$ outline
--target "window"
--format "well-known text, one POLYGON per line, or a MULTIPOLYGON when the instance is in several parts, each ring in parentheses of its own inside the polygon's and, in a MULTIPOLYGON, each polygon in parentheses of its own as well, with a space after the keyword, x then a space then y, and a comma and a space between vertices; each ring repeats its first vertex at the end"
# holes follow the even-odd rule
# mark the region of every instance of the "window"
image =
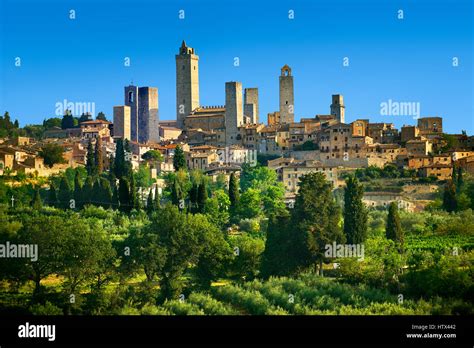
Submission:
POLYGON ((134 103, 134 95, 132 91, 129 91, 128 96, 128 102, 130 103, 134 103))

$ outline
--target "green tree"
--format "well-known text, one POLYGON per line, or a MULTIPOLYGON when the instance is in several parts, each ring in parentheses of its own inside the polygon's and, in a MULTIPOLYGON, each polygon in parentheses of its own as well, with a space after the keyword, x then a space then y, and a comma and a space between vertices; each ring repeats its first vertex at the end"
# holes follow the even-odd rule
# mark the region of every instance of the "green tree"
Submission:
POLYGON ((99 112, 96 117, 96 121, 97 120, 107 121, 106 115, 103 112, 99 112))
POLYGON ((31 203, 31 206, 36 210, 41 210, 42 208, 42 201, 39 188, 37 188, 34 193, 34 195, 33 199, 31 203))
POLYGON ((444 185, 443 202, 443 207, 446 211, 451 212, 452 212, 456 211, 457 207, 457 202, 456 187, 455 183, 451 180, 450 180, 444 185))
POLYGON ((45 130, 47 130, 55 128, 60 128, 61 126, 62 119, 60 118, 48 118, 50 119, 45 119, 43 122, 43 126, 45 130))
POLYGON ((116 146, 116 151, 114 159, 113 168, 115 176, 119 179, 123 177, 129 177, 131 173, 132 169, 130 161, 125 158, 125 152, 130 152, 128 141, 124 143, 122 139, 118 139, 116 146))
POLYGON ((230 200, 228 196, 225 191, 221 189, 213 192, 213 196, 209 199, 207 199, 204 208, 204 212, 208 219, 212 223, 222 230, 229 222, 229 217, 230 200))
POLYGON ((229 268, 229 275, 233 278, 241 280, 251 280, 258 276, 260 269, 261 256, 264 250, 265 244, 263 240, 259 238, 254 238, 244 234, 239 236, 230 236, 229 241, 234 253, 234 258, 229 268))
POLYGON ((225 275, 225 271, 226 267, 232 259, 233 254, 229 244, 225 239, 223 234, 216 226, 211 224, 204 216, 200 215, 193 217, 193 223, 196 227, 195 232, 198 238, 198 244, 202 246, 202 250, 199 251, 198 261, 194 270, 200 288, 209 289, 212 282, 225 275))
POLYGON ((165 260, 162 268, 159 273, 161 291, 164 298, 177 298, 180 293, 183 286, 182 279, 182 275, 189 266, 197 262, 203 246, 201 242, 200 234, 210 228, 210 224, 203 215, 196 215, 181 213, 176 206, 168 204, 156 215, 154 220, 149 227, 152 233, 156 233, 160 244, 166 251, 165 260))
POLYGON ((125 212, 129 212, 132 208, 130 194, 130 188, 129 181, 125 178, 121 178, 119 179, 119 183, 118 196, 120 205, 120 209, 125 212))
POLYGON ((62 176, 59 188, 58 199, 60 208, 64 209, 68 209, 70 207, 71 193, 71 189, 68 181, 65 176, 62 176))
POLYGON ((66 163, 66 161, 63 157, 64 149, 59 145, 53 143, 49 143, 49 144, 44 145, 39 152, 39 156, 43 158, 44 160, 44 164, 50 168, 54 166, 55 164, 59 164, 66 163))
POLYGON ((74 118, 70 110, 66 110, 61 122, 61 128, 63 129, 74 128, 75 123, 74 122, 74 118))
POLYGON ((113 198, 113 192, 109 181, 105 178, 100 178, 99 181, 100 185, 98 186, 100 187, 99 196, 100 205, 105 208, 110 208, 112 204, 113 198))
POLYGON ((386 227, 386 237, 396 243, 400 252, 403 250, 404 242, 404 233, 401 227, 400 219, 397 202, 392 202, 389 206, 386 227))
POLYGON ((150 150, 148 151, 142 155, 142 159, 148 162, 155 163, 159 163, 163 162, 164 159, 162 153, 156 150, 150 150))
POLYGON ((102 145, 102 141, 100 137, 98 137, 96 141, 94 153, 94 162, 95 168, 94 172, 100 175, 103 171, 103 158, 102 145))
POLYGON ((346 181, 346 187, 344 193, 344 231, 348 244, 359 244, 364 242, 367 236, 367 227, 368 215, 367 210, 363 201, 363 197, 364 189, 355 176, 350 176, 346 181))
POLYGON ((260 191, 256 189, 249 188, 241 195, 237 211, 237 214, 240 218, 247 219, 255 218, 261 215, 262 211, 261 203, 260 198, 260 191))
POLYGON ((73 197, 75 201, 76 207, 78 209, 82 209, 83 205, 82 185, 79 171, 76 171, 75 177, 74 180, 74 192, 73 197))
POLYGON ((48 195, 48 203, 49 205, 54 207, 58 206, 58 199, 56 189, 54 185, 51 182, 48 195))
POLYGON ((206 185, 203 181, 198 187, 198 191, 197 200, 198 211, 202 213, 204 210, 205 205, 208 198, 208 197, 206 185))
POLYGON ((154 209, 156 208, 154 203, 153 196, 153 191, 154 190, 150 189, 147 200, 146 208, 149 214, 156 210, 154 209))
POLYGON ((85 181, 84 185, 82 187, 82 206, 85 206, 86 204, 90 204, 94 202, 97 202, 96 194, 94 190, 94 179, 92 176, 88 176, 85 181))
POLYGON ((290 263, 292 261, 288 257, 291 247, 290 243, 291 239, 291 228, 289 228, 290 224, 290 215, 286 210, 279 215, 275 215, 270 217, 267 234, 265 242, 265 248, 262 257, 261 272, 262 276, 266 278, 272 276, 281 276, 288 275, 292 267, 290 263))
POLYGON ((237 211, 240 199, 239 184, 238 180, 235 175, 234 173, 231 173, 229 181, 229 190, 228 188, 230 202, 231 206, 231 210, 232 212, 236 212, 237 211))
POLYGON ((311 266, 315 267, 319 263, 319 273, 323 276, 323 270, 322 266, 325 259, 325 249, 328 244, 344 242, 344 236, 340 228, 340 211, 332 194, 332 185, 327 181, 322 173, 311 173, 301 177, 299 185, 299 191, 296 197, 294 208, 291 213, 291 225, 294 230, 291 243, 292 243, 291 256, 296 271, 303 270, 311 266))
POLYGON ((92 144, 92 140, 89 140, 89 141, 87 149, 86 162, 86 166, 87 172, 89 176, 92 176, 96 174, 96 169, 95 156, 94 149, 92 144))
POLYGON ((186 162, 184 154, 184 152, 181 146, 178 145, 175 150, 174 153, 173 160, 173 164, 175 171, 179 171, 181 169, 185 170, 186 168, 187 170, 186 162))
POLYGON ((132 174, 130 177, 130 193, 129 198, 130 196, 130 201, 131 209, 140 209, 140 200, 139 200, 137 188, 135 180, 133 173, 132 174))

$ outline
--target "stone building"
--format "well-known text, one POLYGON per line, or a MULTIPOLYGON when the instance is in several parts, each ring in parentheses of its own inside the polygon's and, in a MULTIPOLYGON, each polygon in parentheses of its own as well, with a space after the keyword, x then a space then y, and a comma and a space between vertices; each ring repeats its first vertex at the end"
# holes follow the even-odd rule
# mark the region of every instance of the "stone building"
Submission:
POLYGON ((240 142, 237 136, 239 133, 238 127, 241 127, 244 123, 244 119, 242 99, 242 84, 239 82, 226 82, 225 87, 225 96, 226 100, 225 109, 225 128, 226 140, 225 142, 227 146, 241 143, 240 142))
POLYGON ((177 128, 183 128, 185 117, 189 115, 193 111, 200 106, 199 97, 199 57, 195 53, 194 48, 188 47, 183 39, 182 45, 179 50, 179 54, 175 56, 176 64, 176 98, 177 120, 177 128))
POLYGON ((134 141, 144 143, 151 141, 155 142, 159 141, 158 106, 158 89, 154 87, 139 87, 131 85, 125 87, 125 105, 130 107, 130 125, 131 141, 134 141))
POLYGON ((118 137, 118 138, 131 140, 131 108, 128 106, 113 106, 114 133, 114 137, 118 137))
POLYGON ((345 108, 343 98, 343 96, 338 94, 336 95, 332 95, 332 103, 330 106, 330 113, 339 121, 337 122, 344 123, 345 121, 345 108))
POLYGON ((443 129, 442 126, 442 117, 423 117, 418 119, 418 126, 420 134, 420 135, 424 136, 434 134, 441 134, 443 129))
POLYGON ((279 110, 280 116, 280 122, 284 124, 294 122, 294 89, 293 78, 291 69, 288 65, 284 65, 281 69, 281 74, 279 78, 279 100, 280 106, 279 110))
POLYGON ((249 117, 250 117, 250 123, 254 124, 258 124, 259 120, 259 110, 258 93, 258 89, 256 88, 245 88, 244 91, 244 114, 249 117))
POLYGON ((158 103, 158 89, 154 87, 140 87, 139 90, 138 119, 138 143, 157 142, 159 141, 159 128, 158 119, 159 117, 158 112, 159 108, 158 103))

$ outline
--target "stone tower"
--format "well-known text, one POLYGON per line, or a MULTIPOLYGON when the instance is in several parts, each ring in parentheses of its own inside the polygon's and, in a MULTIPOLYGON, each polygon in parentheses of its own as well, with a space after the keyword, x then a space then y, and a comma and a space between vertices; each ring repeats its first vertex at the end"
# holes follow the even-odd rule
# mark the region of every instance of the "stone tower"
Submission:
POLYGON ((130 140, 137 142, 138 140, 138 87, 136 86, 130 85, 125 87, 125 105, 130 107, 130 126, 131 136, 130 140))
POLYGON ((126 139, 130 140, 131 136, 130 121, 130 106, 113 106, 113 113, 114 137, 119 137, 125 140, 126 139))
POLYGON ((345 123, 345 108, 342 95, 336 94, 338 95, 332 95, 332 103, 330 106, 330 111, 331 115, 335 116, 337 120, 341 123, 345 123))
POLYGON ((281 74, 279 78, 279 91, 280 111, 281 123, 285 124, 294 122, 294 95, 293 78, 292 74, 291 69, 288 65, 284 65, 281 69, 281 74))
POLYGON ((225 87, 225 126, 226 142, 226 146, 236 144, 240 141, 237 139, 238 131, 238 127, 243 124, 243 115, 242 92, 242 84, 239 82, 226 82, 225 87))
POLYGON ((193 110, 199 107, 199 80, 198 65, 199 57, 194 53, 194 49, 187 46, 184 39, 178 53, 176 56, 176 97, 177 119, 177 126, 183 129, 185 117, 189 115, 193 110))
POLYGON ((155 87, 140 87, 138 91, 139 98, 138 107, 138 143, 146 143, 150 141, 158 142, 159 140, 158 108, 158 89, 155 87))
POLYGON ((250 117, 251 121, 251 123, 256 124, 259 122, 259 112, 258 93, 258 89, 256 88, 245 88, 244 93, 244 113, 245 115, 250 117))

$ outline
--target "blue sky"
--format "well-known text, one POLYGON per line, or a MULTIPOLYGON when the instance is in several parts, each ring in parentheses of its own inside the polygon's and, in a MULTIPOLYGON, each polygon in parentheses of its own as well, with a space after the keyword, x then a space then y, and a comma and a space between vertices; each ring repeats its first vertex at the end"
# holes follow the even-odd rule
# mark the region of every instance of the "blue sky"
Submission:
POLYGON ((113 106, 123 104, 123 87, 133 80, 136 85, 159 87, 160 119, 175 119, 175 56, 183 38, 200 55, 200 100, 202 105, 223 105, 225 81, 241 81, 244 87, 258 87, 260 96, 260 119, 266 121, 266 113, 278 110, 278 78, 282 65, 289 64, 293 70, 295 89, 295 119, 328 113, 332 94, 344 94, 347 122, 360 118, 369 118, 375 122, 393 122, 398 126, 415 123, 412 116, 385 116, 380 114, 380 104, 389 100, 420 103, 421 116, 443 116, 445 130, 456 134, 463 130, 474 133, 473 82, 473 5, 471 0, 360 0, 289 0, 285 1, 231 0, 170 0, 156 1, 90 0, 70 1, 0 0, 0 113, 7 111, 22 124, 39 123, 45 118, 55 116, 55 103, 65 100, 76 102, 94 102, 96 111, 103 111, 111 119, 113 106), (124 57, 131 57, 131 67, 124 67, 124 57), (452 57, 459 57, 459 67, 452 67, 452 57), (185 10, 185 20, 180 20, 177 14, 180 9, 185 10), (404 20, 397 19, 398 9, 403 9, 404 20), (69 19, 70 9, 75 10, 76 20, 69 19), (21 67, 15 67, 15 57, 21 57, 21 67), (343 67, 343 57, 349 57, 349 67, 343 67), (240 66, 234 67, 234 57, 240 57, 240 66), (294 20, 288 18, 288 10, 294 10, 294 20))

